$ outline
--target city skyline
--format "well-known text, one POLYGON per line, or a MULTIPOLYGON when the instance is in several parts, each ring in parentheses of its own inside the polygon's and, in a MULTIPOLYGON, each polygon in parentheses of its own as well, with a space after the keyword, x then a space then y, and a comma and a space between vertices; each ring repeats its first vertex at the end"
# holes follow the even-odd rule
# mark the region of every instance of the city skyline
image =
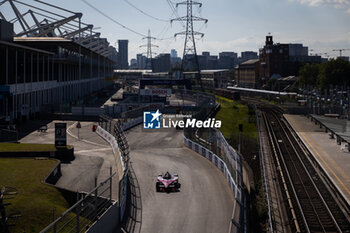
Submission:
POLYGON ((251 232, 346 232, 350 227, 350 71, 350 38, 349 34, 350 0, 254 0, 238 2, 233 0, 203 1, 203 12, 191 8, 202 4, 194 0, 79 0, 2 0, 0 6, 0 232, 128 232, 132 233, 165 232, 238 233, 251 232), (184 30, 179 22, 171 26, 166 18, 174 18, 187 26, 184 30), (176 40, 166 39, 174 34, 186 35, 176 40), (172 13, 177 2, 182 7, 179 13, 172 13), (208 27, 195 24, 210 19, 208 27), (207 35, 196 42, 194 35, 200 36, 207 35), (337 59, 328 59, 326 53, 333 57, 340 55, 337 59))
MULTIPOLYGON (((331 1, 313 0, 264 0, 260 1, 256 0, 241 2, 226 0, 222 0, 220 4, 209 1, 200 1, 204 4, 200 12, 194 10, 195 14, 209 19, 208 25, 204 27, 203 23, 195 24, 195 29, 205 33, 204 38, 197 40, 197 49, 199 54, 203 51, 209 51, 214 54, 224 51, 234 51, 238 53, 245 51, 257 51, 263 46, 265 36, 270 32, 274 37, 276 42, 285 43, 302 43, 317 53, 327 53, 332 57, 338 56, 338 52, 331 50, 342 48, 350 48, 350 30, 346 22, 350 22, 350 1, 335 0, 331 1)), ((146 35, 149 28, 154 36, 163 40, 157 40, 153 42, 160 47, 154 51, 158 54, 168 52, 170 46, 178 51, 178 56, 182 57, 183 43, 183 37, 173 38, 174 33, 183 30, 179 22, 172 23, 156 20, 141 13, 128 3, 132 4, 147 14, 161 20, 167 20, 178 17, 172 12, 168 1, 153 0, 151 4, 142 0, 124 1, 115 1, 107 0, 100 4, 94 0, 85 0, 110 17, 137 32, 146 35)), ((129 39, 129 57, 133 58, 143 51, 138 47, 144 43, 141 36, 126 30, 97 12, 82 1, 54 0, 49 2, 76 12, 83 12, 82 22, 91 23, 101 32, 101 37, 106 37, 114 47, 119 39, 129 39)), ((185 7, 178 6, 178 16, 183 16, 185 7)), ((13 13, 5 10, 5 16, 10 18, 13 13)), ((343 55, 349 55, 348 51, 343 55)))

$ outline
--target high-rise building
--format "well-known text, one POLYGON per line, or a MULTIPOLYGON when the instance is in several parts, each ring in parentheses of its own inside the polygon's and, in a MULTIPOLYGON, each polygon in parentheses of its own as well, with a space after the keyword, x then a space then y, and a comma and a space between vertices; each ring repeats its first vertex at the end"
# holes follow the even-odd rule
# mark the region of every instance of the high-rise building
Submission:
POLYGON ((177 58, 178 56, 177 51, 175 49, 171 49, 171 55, 170 53, 171 57, 172 58, 177 58))
POLYGON ((245 52, 241 52, 241 56, 239 60, 239 64, 240 63, 250 60, 254 59, 258 59, 258 53, 253 51, 243 51, 245 52))
POLYGON ((219 68, 222 69, 233 69, 238 62, 237 53, 233 52, 223 52, 219 53, 219 68))
POLYGON ((171 64, 171 67, 176 68, 177 68, 181 67, 182 59, 179 57, 171 57, 171 62, 170 60, 171 64))
POLYGON ((218 69, 218 56, 214 56, 209 54, 211 53, 207 51, 203 51, 205 52, 202 52, 202 55, 198 55, 198 59, 200 68, 202 70, 211 70, 218 69))
POLYGON ((131 58, 130 65, 130 69, 137 69, 138 67, 137 59, 133 58, 132 60, 131 58))
POLYGON ((210 52, 206 51, 204 51, 203 53, 202 51, 202 56, 209 57, 210 56, 210 52))
POLYGON ((141 54, 137 54, 136 56, 137 60, 137 65, 138 69, 142 69, 141 70, 146 68, 146 65, 147 57, 141 54))
POLYGON ((171 67, 170 62, 170 54, 159 54, 158 56, 153 59, 153 72, 167 72, 169 71, 171 67))
POLYGON ((128 61, 128 40, 118 40, 118 68, 121 69, 127 69, 129 68, 128 61))
POLYGON ((289 44, 289 56, 308 56, 308 47, 303 46, 303 44, 289 44))
POLYGON ((218 56, 212 55, 210 55, 207 59, 207 65, 206 69, 212 70, 214 69, 218 69, 218 56))

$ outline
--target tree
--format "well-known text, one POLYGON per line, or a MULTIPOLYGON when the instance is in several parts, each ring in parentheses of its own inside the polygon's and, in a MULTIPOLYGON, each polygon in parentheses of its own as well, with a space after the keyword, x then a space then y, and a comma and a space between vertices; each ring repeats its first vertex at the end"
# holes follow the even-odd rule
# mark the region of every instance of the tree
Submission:
POLYGON ((327 88, 330 84, 335 85, 350 85, 350 63, 347 61, 341 59, 337 59, 335 60, 333 59, 321 65, 321 67, 319 75, 319 83, 322 89, 327 88))
POLYGON ((329 88, 329 85, 341 85, 350 86, 350 62, 340 59, 332 59, 322 64, 315 63, 311 64, 306 64, 300 68, 299 73, 298 81, 301 86, 308 85, 314 86, 317 85, 323 89, 329 88))
POLYGON ((311 85, 313 86, 317 84, 318 82, 318 78, 321 64, 315 63, 311 64, 306 64, 300 68, 299 73, 298 82, 303 86, 307 85, 311 85))

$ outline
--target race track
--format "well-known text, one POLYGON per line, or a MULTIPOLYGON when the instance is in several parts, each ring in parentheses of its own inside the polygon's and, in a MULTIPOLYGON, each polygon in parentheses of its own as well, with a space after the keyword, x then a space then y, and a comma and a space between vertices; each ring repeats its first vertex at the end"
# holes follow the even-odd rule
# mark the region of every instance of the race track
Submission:
POLYGON ((138 181, 142 205, 138 205, 143 216, 138 217, 134 227, 129 232, 158 233, 170 232, 207 233, 224 233, 228 232, 233 208, 233 196, 222 173, 213 165, 203 157, 187 148, 183 144, 183 131, 170 130, 164 131, 164 129, 157 131, 149 132, 141 131, 141 125, 127 132, 127 136, 131 150, 131 162, 138 181), (178 173, 181 186, 180 192, 172 193, 157 193, 155 189, 156 175, 167 172, 174 173, 178 173))

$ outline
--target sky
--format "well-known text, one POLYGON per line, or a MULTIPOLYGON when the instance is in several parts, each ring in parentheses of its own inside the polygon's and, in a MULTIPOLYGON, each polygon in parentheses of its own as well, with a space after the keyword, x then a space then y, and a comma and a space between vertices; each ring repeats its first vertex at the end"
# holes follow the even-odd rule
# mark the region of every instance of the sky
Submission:
MULTIPOLYGON (((302 43, 312 49, 311 53, 327 53, 331 58, 340 54, 332 49, 346 48, 350 49, 350 0, 209 0, 202 0, 202 8, 193 7, 193 15, 208 19, 208 23, 194 22, 194 30, 198 30, 206 35, 203 38, 196 40, 197 51, 198 55, 203 51, 209 51, 213 56, 222 51, 233 51, 239 53, 243 51, 258 51, 265 44, 265 37, 269 32, 273 35, 275 43, 302 43)), ((186 15, 186 8, 183 4, 178 6, 176 16, 170 6, 182 1, 178 0, 85 0, 116 21, 141 34, 146 35, 149 28, 153 37, 164 40, 156 40, 151 43, 158 45, 153 51, 157 53, 170 53, 170 49, 176 49, 181 57, 184 45, 184 36, 174 38, 174 34, 185 30, 180 22, 176 21, 170 24, 169 20, 177 17, 186 15), (135 6, 146 14, 142 13, 130 5, 135 6), (160 19, 164 21, 157 20, 153 17, 160 19)), ((97 12, 81 0, 44 0, 47 2, 75 12, 83 13, 82 21, 97 27, 102 37, 106 37, 111 45, 115 45, 118 39, 129 39, 129 60, 135 57, 137 53, 146 52, 146 48, 139 46, 148 43, 139 35, 129 31, 97 12)), ((7 17, 13 14, 7 3, 0 7, 0 11, 7 17)), ((350 51, 343 51, 343 55, 350 55, 350 51)), ((34 0, 21 0, 30 3, 34 0)), ((20 11, 26 8, 19 7, 20 11)))

